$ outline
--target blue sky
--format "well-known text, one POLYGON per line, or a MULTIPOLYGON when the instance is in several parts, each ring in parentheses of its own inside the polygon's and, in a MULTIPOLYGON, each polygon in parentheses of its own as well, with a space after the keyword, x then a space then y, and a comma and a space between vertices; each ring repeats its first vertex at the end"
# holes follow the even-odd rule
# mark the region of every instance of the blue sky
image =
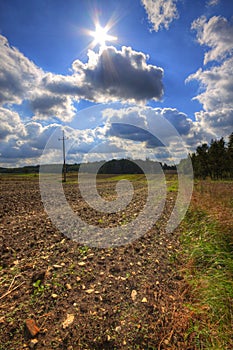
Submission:
MULTIPOLYGON (((55 131, 60 134, 63 127, 70 141, 68 158, 70 162, 83 160, 83 155, 89 152, 90 159, 109 159, 123 156, 136 157, 153 157, 169 162, 176 161, 182 154, 174 139, 166 142, 167 149, 145 139, 145 130, 136 130, 134 126, 145 128, 155 123, 156 135, 160 136, 159 115, 169 121, 180 135, 189 152, 193 151, 199 143, 210 141, 212 137, 227 137, 233 130, 233 2, 229 0, 123 0, 97 1, 57 0, 0 0, 0 166, 13 166, 39 163, 40 157, 49 138, 55 131), (97 24, 108 29, 108 35, 114 36, 118 39, 106 41, 104 45, 99 43, 93 44, 93 34, 97 24), (125 123, 132 124, 132 129, 119 125, 112 134, 112 123, 125 123)), ((61 157, 59 143, 48 151, 47 160, 58 161, 61 157)))

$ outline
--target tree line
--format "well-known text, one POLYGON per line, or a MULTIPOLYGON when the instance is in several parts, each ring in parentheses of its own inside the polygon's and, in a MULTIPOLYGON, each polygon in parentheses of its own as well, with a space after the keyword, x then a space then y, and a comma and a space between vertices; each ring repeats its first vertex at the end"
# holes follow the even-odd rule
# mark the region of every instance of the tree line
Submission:
MULTIPOLYGON (((99 169, 97 174, 143 174, 143 169, 146 169, 146 173, 160 173, 162 168, 166 172, 176 172, 176 165, 169 165, 148 159, 144 160, 139 159, 135 160, 127 159, 113 159, 109 161, 97 161, 85 163, 84 171, 91 173, 95 173, 96 169, 99 169)), ((34 166, 29 166, 10 168, 6 168, 0 167, 0 173, 23 174, 38 174, 40 170, 40 165, 34 166)), ((43 171, 50 173, 57 173, 61 172, 61 164, 48 164, 43 166, 43 171)), ((74 164, 66 164, 66 172, 78 172, 81 165, 76 163, 74 164)))
MULTIPOLYGON (((144 160, 140 159, 112 159, 108 161, 99 161, 86 163, 82 170, 90 173, 94 173, 98 167, 98 174, 143 174, 144 172, 152 174, 160 173, 162 169, 167 172, 176 172, 176 165, 167 165, 166 163, 162 163, 148 159, 144 160)), ((72 165, 67 165, 67 172, 75 171, 79 171, 80 164, 76 164, 72 165)))
POLYGON ((229 137, 228 143, 222 138, 218 140, 216 139, 212 139, 209 145, 207 143, 203 143, 202 145, 197 147, 196 151, 191 156, 192 163, 194 172, 194 176, 198 178, 205 179, 209 177, 214 180, 223 179, 233 179, 233 131, 229 137))

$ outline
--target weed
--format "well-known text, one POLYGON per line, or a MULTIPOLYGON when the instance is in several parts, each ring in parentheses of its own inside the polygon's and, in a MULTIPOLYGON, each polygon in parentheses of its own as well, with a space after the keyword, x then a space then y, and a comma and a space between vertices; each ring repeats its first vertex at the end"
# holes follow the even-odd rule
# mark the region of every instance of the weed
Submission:
POLYGON ((80 247, 79 248, 79 252, 81 256, 85 256, 87 253, 89 249, 89 247, 87 246, 82 246, 80 247))
POLYGON ((175 181, 167 181, 167 191, 170 192, 177 192, 178 190, 178 181, 176 180, 177 181, 173 180, 175 181))
POLYGON ((36 295, 42 294, 44 292, 45 286, 40 282, 42 281, 38 279, 37 281, 33 283, 33 287, 34 289, 33 294, 36 295))
POLYGON ((195 333, 195 340, 197 349, 201 349, 205 348, 212 349, 226 349, 230 341, 232 334, 231 326, 233 319, 233 284, 232 280, 233 266, 233 262, 231 246, 226 235, 222 233, 217 224, 208 217, 206 213, 200 210, 193 211, 191 209, 186 216, 183 225, 184 230, 181 239, 189 268, 187 268, 187 279, 192 285, 192 287, 198 300, 194 307, 195 314, 202 314, 201 321, 194 323, 189 331, 195 333))

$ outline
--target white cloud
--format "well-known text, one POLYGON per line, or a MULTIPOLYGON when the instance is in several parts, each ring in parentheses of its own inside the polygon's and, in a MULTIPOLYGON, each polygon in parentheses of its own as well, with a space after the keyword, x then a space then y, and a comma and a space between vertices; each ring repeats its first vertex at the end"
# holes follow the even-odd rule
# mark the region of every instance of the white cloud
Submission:
POLYGON ((163 28, 168 29, 170 24, 174 19, 178 19, 179 17, 178 11, 176 6, 177 0, 141 0, 141 1, 144 6, 148 16, 148 18, 151 23, 153 27, 153 30, 158 31, 163 28))
POLYGON ((5 124, 3 118, 1 118, 1 113, 3 109, 2 107, 0 110, 0 119, 2 123, 0 125, 0 135, 4 131, 4 138, 0 145, 0 162, 2 166, 6 166, 8 163, 12 166, 16 166, 22 164, 38 164, 43 148, 44 148, 49 137, 52 133, 59 125, 52 124, 44 127, 40 123, 34 122, 23 123, 18 114, 17 113, 6 110, 3 111, 5 119, 5 124), (6 116, 10 116, 9 117, 6 124, 6 116))
POLYGON ((4 36, 0 35, 0 63, 1 61, 0 70, 0 104, 12 103, 16 103, 18 104, 22 102, 22 100, 28 98, 33 89, 34 89, 40 80, 41 76, 43 75, 43 71, 40 69, 31 61, 15 48, 10 46, 7 40, 4 36))
POLYGON ((68 96, 65 96, 61 94, 60 95, 47 92, 41 92, 35 93, 33 97, 31 98, 30 102, 30 106, 34 114, 35 112, 34 120, 38 119, 42 120, 43 119, 55 118, 56 117, 66 122, 71 121, 77 111, 73 105, 72 99, 68 96))
POLYGON ((73 71, 71 75, 58 75, 44 72, 15 48, 10 46, 6 38, 0 35, 0 58, 1 62, 0 73, 0 102, 6 109, 6 104, 20 104, 26 99, 34 115, 34 120, 41 120, 57 118, 63 121, 71 121, 77 112, 73 103, 82 99, 97 102, 123 101, 138 102, 145 102, 152 99, 159 100, 163 94, 163 86, 162 82, 163 74, 163 69, 147 63, 149 57, 144 53, 135 51, 128 47, 122 47, 120 51, 113 47, 105 47, 100 49, 98 53, 90 50, 88 53, 88 62, 84 63, 79 60, 75 60, 72 65, 73 71))
POLYGON ((61 76, 47 75, 43 81, 44 87, 52 93, 57 94, 69 95, 77 100, 84 99, 96 102, 109 102, 117 101, 144 102, 151 99, 159 100, 162 96, 163 92, 163 86, 162 81, 163 73, 163 69, 147 63, 148 56, 143 53, 132 50, 132 48, 123 46, 120 51, 113 47, 107 47, 103 48, 97 53, 90 50, 88 56, 89 58, 87 63, 82 63, 79 59, 73 62, 72 67, 74 72, 72 76, 61 76))
MULTIPOLYGON (((66 121, 72 119, 76 111, 70 97, 57 94, 50 93, 44 89, 43 83, 42 83, 45 76, 45 73, 17 49, 9 45, 8 41, 4 36, 0 35, 0 102, 6 109, 6 105, 13 104, 21 104, 24 100, 28 100, 33 112, 35 113, 35 118, 43 119, 47 119, 51 117, 56 117, 66 121)), ((14 112, 9 111, 6 115, 14 112)))
POLYGON ((219 4, 220 0, 208 0, 206 5, 209 7, 211 7, 215 6, 219 4))
POLYGON ((204 64, 215 60, 217 65, 213 65, 209 68, 204 69, 200 68, 194 73, 189 76, 186 81, 196 80, 200 82, 200 93, 193 98, 197 100, 203 105, 204 111, 195 113, 196 121, 196 128, 201 132, 205 131, 210 134, 214 135, 214 137, 229 136, 233 129, 233 111, 232 107, 233 85, 233 57, 231 56, 233 52, 233 25, 224 18, 219 16, 214 16, 207 21, 206 17, 202 17, 193 22, 192 29, 197 30, 197 38, 200 45, 206 45, 211 49, 205 55, 204 64))
MULTIPOLYGON (((230 135, 230 134, 233 130, 233 108, 222 108, 222 109, 210 111, 211 112, 200 111, 195 114, 196 118, 201 130, 205 130, 211 132, 214 137, 218 137, 218 138, 223 136, 226 137, 230 135)), ((208 142, 210 139, 209 137, 208 142)))
POLYGON ((116 110, 107 109, 104 113, 106 120, 106 135, 109 139, 119 143, 119 147, 124 144, 125 152, 126 156, 137 158, 144 158, 157 159, 163 162, 179 161, 179 157, 185 157, 183 145, 186 145, 187 151, 192 152, 195 150, 198 143, 209 141, 214 135, 207 130, 203 130, 198 122, 194 122, 185 114, 176 109, 168 108, 154 108, 139 106, 132 106, 116 110), (166 123, 161 120, 165 119, 175 127, 177 133, 168 128, 166 123), (165 142, 166 148, 162 143, 165 142), (151 130, 152 134, 147 131, 151 130))
MULTIPOLYGON (((157 154, 165 151, 160 149, 161 143, 147 132, 142 130, 146 127, 149 118, 156 117, 156 113, 164 113, 165 115, 174 114, 174 124, 175 122, 175 113, 178 121, 180 118, 179 113, 174 110, 155 110, 137 106, 119 110, 112 111, 109 109, 104 110, 105 123, 101 122, 101 125, 91 129, 80 130, 66 126, 65 133, 69 138, 66 144, 68 152, 67 161, 78 162, 82 161, 82 156, 86 159, 106 159, 126 157, 145 158, 152 150, 157 154), (128 125, 123 126, 122 123, 139 125, 139 128, 128 125), (117 126, 117 121, 122 124, 117 126)), ((32 121, 23 123, 17 113, 1 108, 0 113, 1 124, 0 125, 0 133, 2 140, 0 147, 0 157, 1 165, 7 165, 15 166, 21 164, 25 159, 25 164, 30 163, 38 164, 41 155, 51 135, 55 135, 49 145, 47 151, 47 161, 53 162, 62 161, 62 144, 59 138, 62 134, 62 126, 58 124, 51 124, 44 127, 40 122, 32 121)), ((179 125, 180 121, 176 124, 179 125)))
MULTIPOLYGON (((20 118, 15 115, 15 119, 11 118, 9 124, 1 123, 0 134, 3 138, 0 144, 0 166, 16 166, 22 164, 38 164, 43 151, 47 144, 47 161, 53 162, 62 162, 62 142, 58 140, 62 135, 62 126, 58 124, 51 124, 44 126, 40 123, 33 121, 23 124, 20 120, 20 118), (53 141, 48 144, 50 137, 55 134, 53 141), (20 127, 24 131, 20 132, 20 127)), ((98 132, 91 130, 76 130, 65 126, 66 134, 70 136, 67 142, 67 147, 72 143, 72 147, 70 153, 74 159, 75 154, 81 159, 80 154, 87 152, 96 145, 95 140, 96 135, 98 132)))
POLYGON ((23 162, 24 164, 29 162, 30 158, 34 165, 38 163, 38 158, 41 154, 40 150, 36 148, 31 146, 30 143, 23 140, 18 136, 17 138, 16 134, 14 137, 10 138, 6 141, 1 142, 0 149, 0 166, 10 166, 14 167, 18 166, 23 162))
MULTIPOLYGON (((59 129, 60 133, 61 136, 62 134, 62 127, 60 124, 52 123, 46 126, 41 126, 43 125, 39 123, 34 121, 32 121, 25 124, 26 135, 23 140, 23 141, 27 143, 32 147, 42 151, 46 145, 47 141, 48 142, 49 138, 56 129, 59 129)), ((60 146, 57 142, 57 148, 60 148, 61 144, 60 146)))
POLYGON ((197 40, 200 45, 204 45, 209 47, 209 51, 206 52, 204 58, 204 65, 211 61, 218 61, 223 59, 227 57, 228 55, 233 53, 233 23, 228 21, 225 17, 217 16, 211 17, 207 22, 207 19, 204 15, 193 22, 191 28, 197 31, 197 40))
POLYGON ((23 137, 26 133, 26 131, 23 123, 22 123, 18 113, 2 107, 0 107, 0 139, 1 141, 7 139, 9 139, 9 137, 23 137))
POLYGON ((79 60, 75 60, 72 65, 73 74, 68 76, 49 73, 45 74, 42 80, 38 91, 31 100, 31 106, 35 114, 40 118, 57 115, 60 119, 68 121, 72 119, 76 111, 71 102, 83 99, 99 103, 103 103, 116 101, 133 102, 145 102, 151 99, 159 100, 163 94, 163 86, 162 81, 163 73, 163 69, 147 63, 148 56, 143 53, 132 50, 132 48, 123 46, 120 51, 113 47, 108 47, 102 48, 97 54, 93 51, 89 50, 88 57, 88 62, 84 63, 79 60))
MULTIPOLYGON (((177 131, 180 135, 187 135, 189 132, 192 124, 192 120, 185 114, 181 112, 174 108, 155 108, 145 107, 134 106, 130 107, 124 108, 117 110, 106 109, 103 114, 106 118, 107 123, 112 124, 123 123, 128 124, 135 125, 139 128, 144 129, 148 128, 152 121, 154 126, 156 125, 156 121, 159 117, 164 118, 174 126, 177 131)), ((161 125, 157 124, 156 131, 159 136, 161 125)), ((145 137, 144 133, 142 136, 138 130, 137 136, 139 141, 141 137, 145 137)), ((132 136, 135 140, 135 131, 132 127, 132 136)), ((130 132, 126 134, 130 139, 130 132)))
MULTIPOLYGON (((147 157, 165 162, 176 161, 183 155, 181 144, 174 133, 169 134, 166 124, 161 123, 161 118, 168 120, 182 137, 183 141, 192 152, 195 149, 197 142, 204 142, 209 140, 211 135, 207 129, 203 121, 207 120, 208 116, 197 115, 197 121, 193 122, 184 114, 175 109, 167 108, 164 109, 141 106, 132 106, 128 107, 115 109, 107 108, 103 111, 103 119, 100 118, 100 125, 96 126, 92 129, 77 129, 74 122, 73 127, 65 126, 65 134, 68 138, 66 142, 67 158, 67 162, 79 162, 87 160, 108 160, 112 158, 121 158, 128 157, 136 159, 144 159, 147 157), (163 146, 160 137, 166 142, 167 148, 163 146), (147 131, 148 127, 156 136, 147 131)), ((0 147, 0 158, 1 166, 13 166, 27 164, 38 164, 40 161, 40 157, 47 144, 47 152, 44 158, 48 162, 62 162, 62 142, 58 140, 62 135, 62 126, 58 124, 50 124, 46 126, 39 122, 33 121, 22 123, 18 115, 14 113, 14 119, 11 119, 11 125, 3 128, 5 141, 1 142, 0 147), (48 145, 47 142, 53 134, 52 140, 48 145), (20 126, 23 128, 23 132, 16 133, 20 130, 20 126)))
POLYGON ((202 70, 201 68, 195 73, 189 76, 186 81, 189 81, 195 79, 199 81, 204 91, 200 94, 195 97, 203 106, 206 111, 219 110, 232 107, 233 85, 233 57, 223 62, 220 66, 215 66, 207 70, 202 70))

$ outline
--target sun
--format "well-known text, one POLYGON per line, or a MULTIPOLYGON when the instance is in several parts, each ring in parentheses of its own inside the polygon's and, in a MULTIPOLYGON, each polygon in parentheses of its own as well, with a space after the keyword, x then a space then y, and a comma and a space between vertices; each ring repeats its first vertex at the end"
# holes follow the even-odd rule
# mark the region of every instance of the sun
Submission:
POLYGON ((92 45, 95 47, 97 45, 101 45, 99 46, 104 47, 106 46, 106 42, 112 42, 117 40, 117 37, 108 34, 108 30, 109 30, 107 26, 103 27, 98 24, 97 23, 95 30, 96 31, 90 31, 90 35, 94 38, 92 45))

